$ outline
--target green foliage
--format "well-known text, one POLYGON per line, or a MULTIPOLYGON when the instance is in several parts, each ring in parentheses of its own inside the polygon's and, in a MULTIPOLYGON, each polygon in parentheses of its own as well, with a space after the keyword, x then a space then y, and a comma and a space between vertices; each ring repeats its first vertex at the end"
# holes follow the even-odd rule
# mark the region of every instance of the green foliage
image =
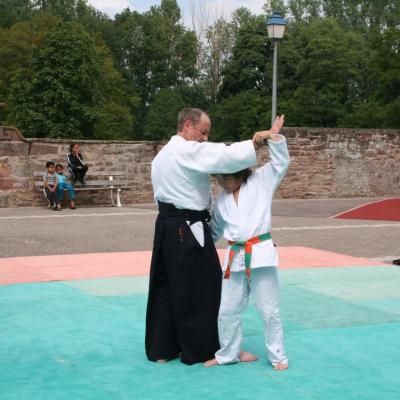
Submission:
POLYGON ((269 127, 272 84, 272 45, 267 37, 265 19, 274 11, 281 11, 288 21, 284 39, 278 44, 278 113, 285 113, 287 125, 310 126, 331 126, 400 128, 400 2, 396 0, 269 0, 264 5, 265 15, 254 15, 245 8, 236 9, 231 20, 220 18, 203 30, 200 38, 182 24, 181 13, 176 0, 163 0, 144 14, 126 9, 112 19, 90 6, 87 0, 0 0, 0 101, 8 104, 1 112, 1 118, 18 126, 28 136, 123 139, 167 139, 174 133, 178 110, 186 106, 196 106, 210 111, 213 124, 212 139, 228 141, 248 137, 253 131, 269 127))
POLYGON ((365 96, 355 105, 353 113, 342 122, 342 126, 364 126, 377 128, 381 127, 383 128, 400 127, 400 56, 400 29, 390 28, 381 36, 377 50, 372 53, 370 64, 370 73, 365 76, 364 85, 369 89, 365 91, 365 96))
MULTIPOLYGON (((42 15, 34 17, 28 22, 21 22, 14 25, 9 29, 0 29, 0 102, 4 102, 9 103, 11 83, 18 73, 25 69, 29 68, 32 49, 42 45, 44 35, 56 26, 59 21, 57 17, 43 13, 42 15)), ((10 103, 6 110, 10 111, 10 103)))
POLYGON ((235 23, 229 22, 222 18, 219 18, 215 23, 206 30, 204 37, 204 42, 201 47, 198 65, 199 63, 199 78, 206 95, 213 104, 217 103, 218 95, 222 84, 223 76, 223 70, 231 55, 234 42, 234 31, 236 28, 235 23))
POLYGON ((265 2, 264 9, 266 15, 271 15, 274 11, 278 11, 279 12, 283 15, 285 15, 287 11, 287 8, 284 0, 268 0, 265 2))
POLYGON ((21 70, 16 76, 12 84, 10 98, 13 109, 11 118, 22 128, 25 134, 35 137, 98 138, 128 137, 132 127, 132 119, 129 112, 129 107, 117 98, 124 94, 122 78, 112 66, 112 62, 107 50, 96 48, 94 40, 78 24, 61 22, 57 27, 45 34, 42 45, 34 48, 28 68, 21 70), (110 122, 106 129, 106 122, 110 122))
POLYGON ((157 91, 164 88, 177 86, 188 79, 194 78, 197 73, 195 68, 197 57, 197 45, 194 33, 186 30, 180 22, 180 11, 175 0, 163 0, 160 6, 153 6, 148 12, 141 14, 129 10, 125 10, 115 17, 113 33, 109 40, 112 47, 120 70, 143 99, 144 104, 150 102, 157 91))
POLYGON ((155 140, 169 139, 176 131, 176 122, 177 116, 180 110, 185 107, 195 107, 207 110, 208 106, 207 102, 201 89, 182 85, 176 88, 165 88, 160 90, 156 95, 154 100, 150 106, 145 120, 144 129, 144 138, 148 140, 157 139, 155 140))
POLYGON ((127 85, 121 74, 114 68, 112 57, 109 50, 102 40, 99 39, 96 48, 99 57, 100 73, 100 84, 99 91, 100 95, 97 101, 97 107, 98 117, 95 122, 93 136, 98 139, 133 139, 135 132, 135 122, 134 115, 139 107, 140 101, 140 97, 133 92, 129 92, 127 85))
POLYGON ((288 11, 292 17, 295 22, 305 21, 309 21, 315 18, 317 18, 321 15, 322 1, 318 0, 288 0, 288 11))
POLYGON ((213 124, 212 132, 211 136, 212 140, 223 141, 227 142, 248 139, 257 130, 263 129, 270 124, 271 115, 270 110, 271 103, 266 98, 261 96, 256 90, 243 91, 238 94, 227 97, 214 107, 211 113, 211 117, 213 124))
POLYGON ((247 14, 242 14, 245 18, 239 19, 239 24, 232 56, 224 71, 224 79, 220 93, 221 98, 227 97, 231 94, 239 93, 243 90, 249 90, 254 89, 261 90, 265 89, 265 71, 267 60, 266 42, 265 21, 263 17, 258 17, 247 14))
POLYGON ((9 28, 13 25, 18 22, 24 21, 30 18, 33 10, 32 3, 30 0, 0 0, 0 27, 5 28, 9 28))
POLYGON ((291 95, 287 99, 287 107, 288 123, 303 126, 338 126, 348 113, 352 111, 352 102, 358 102, 363 93, 360 93, 362 72, 367 64, 365 42, 360 34, 346 31, 334 19, 317 19, 304 26, 294 37, 295 45, 300 51, 300 57, 295 69, 295 79, 297 86, 291 95))
POLYGON ((99 63, 93 40, 79 25, 68 23, 60 23, 56 28, 45 35, 43 46, 34 49, 30 62, 29 68, 18 74, 12 86, 11 97, 13 107, 13 119, 29 136, 40 137, 76 137, 93 136, 94 124, 98 115, 95 108, 95 98, 99 96, 100 72, 99 63))

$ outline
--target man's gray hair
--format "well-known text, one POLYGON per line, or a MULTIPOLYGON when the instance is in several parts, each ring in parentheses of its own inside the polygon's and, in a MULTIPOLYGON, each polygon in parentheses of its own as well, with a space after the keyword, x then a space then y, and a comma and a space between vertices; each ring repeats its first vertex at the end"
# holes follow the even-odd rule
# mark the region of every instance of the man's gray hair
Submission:
POLYGON ((181 132, 183 128, 185 121, 189 120, 193 125, 197 124, 201 118, 203 114, 207 115, 203 110, 196 108, 184 108, 179 112, 177 120, 177 132, 181 132))

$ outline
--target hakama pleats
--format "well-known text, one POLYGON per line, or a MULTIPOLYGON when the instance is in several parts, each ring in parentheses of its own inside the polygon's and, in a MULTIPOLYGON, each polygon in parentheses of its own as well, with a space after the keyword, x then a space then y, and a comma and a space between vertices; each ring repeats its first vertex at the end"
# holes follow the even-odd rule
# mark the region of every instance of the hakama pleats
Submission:
POLYGON ((145 344, 147 357, 152 361, 163 359, 172 359, 180 356, 182 362, 189 365, 205 361, 214 357, 215 353, 219 348, 217 320, 221 293, 221 279, 222 273, 217 253, 213 242, 208 224, 210 214, 206 211, 180 210, 169 204, 159 203, 159 213, 155 227, 155 234, 150 275, 149 294, 147 307, 145 344), (204 231, 204 248, 199 244, 192 232, 189 225, 202 220, 204 231))

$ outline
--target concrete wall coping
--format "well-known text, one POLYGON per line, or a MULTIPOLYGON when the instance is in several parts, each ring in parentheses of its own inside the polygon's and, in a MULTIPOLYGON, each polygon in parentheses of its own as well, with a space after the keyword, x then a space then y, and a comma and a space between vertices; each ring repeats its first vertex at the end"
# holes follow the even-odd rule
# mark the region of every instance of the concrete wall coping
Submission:
POLYGON ((65 139, 43 138, 25 138, 25 141, 32 143, 58 143, 56 144, 62 143, 69 144, 73 142, 80 144, 151 144, 155 145, 164 144, 168 141, 138 141, 116 140, 99 140, 77 139, 65 139))
MULTIPOLYGON (((0 126, 0 130, 3 131, 9 130, 14 132, 18 138, 18 140, 29 143, 46 143, 69 144, 72 142, 76 142, 80 144, 151 144, 157 146, 166 144, 167 140, 149 141, 151 140, 110 140, 76 139, 39 138, 25 138, 17 128, 12 126, 0 126)), ((285 127, 282 133, 310 133, 318 135, 318 136, 326 134, 337 134, 361 136, 368 134, 379 134, 400 135, 400 129, 384 129, 342 128, 292 127, 285 127)))
MULTIPOLYGON (((292 133, 296 132, 303 133, 311 133, 320 135, 329 134, 352 134, 357 136, 361 136, 367 134, 381 134, 400 135, 400 129, 385 129, 339 128, 326 128, 292 127, 285 127, 282 133, 288 132, 292 133)), ((165 145, 168 140, 150 141, 152 140, 143 141, 139 140, 135 141, 123 140, 100 140, 78 139, 64 139, 42 138, 25 138, 26 142, 61 143, 68 143, 75 142, 81 144, 142 144, 165 145)))

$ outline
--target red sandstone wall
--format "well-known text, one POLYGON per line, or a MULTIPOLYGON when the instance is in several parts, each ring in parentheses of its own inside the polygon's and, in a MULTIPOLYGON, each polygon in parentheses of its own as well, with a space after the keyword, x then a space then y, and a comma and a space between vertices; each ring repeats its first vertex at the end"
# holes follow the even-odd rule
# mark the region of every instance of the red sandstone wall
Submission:
MULTIPOLYGON (((292 161, 289 171, 277 194, 280 198, 390 196, 400 195, 400 130, 378 130, 309 128, 285 128, 284 133, 287 138, 292 161)), ((49 160, 65 163, 70 140, 32 139, 24 139, 15 128, 0 127, 0 207, 41 205, 45 204, 42 194, 34 189, 33 171, 44 170, 44 163, 49 160)), ((123 192, 123 202, 128 203, 152 202, 152 191, 150 179, 151 161, 162 146, 162 143, 151 142, 80 141, 82 150, 91 170, 123 171, 127 173, 132 190, 123 192), (103 161, 103 154, 108 154, 108 161, 103 161)), ((108 204, 108 194, 99 192, 79 193, 79 202, 90 204, 108 204)), ((259 152, 259 159, 261 163, 268 161, 268 152, 266 148, 259 152)))

